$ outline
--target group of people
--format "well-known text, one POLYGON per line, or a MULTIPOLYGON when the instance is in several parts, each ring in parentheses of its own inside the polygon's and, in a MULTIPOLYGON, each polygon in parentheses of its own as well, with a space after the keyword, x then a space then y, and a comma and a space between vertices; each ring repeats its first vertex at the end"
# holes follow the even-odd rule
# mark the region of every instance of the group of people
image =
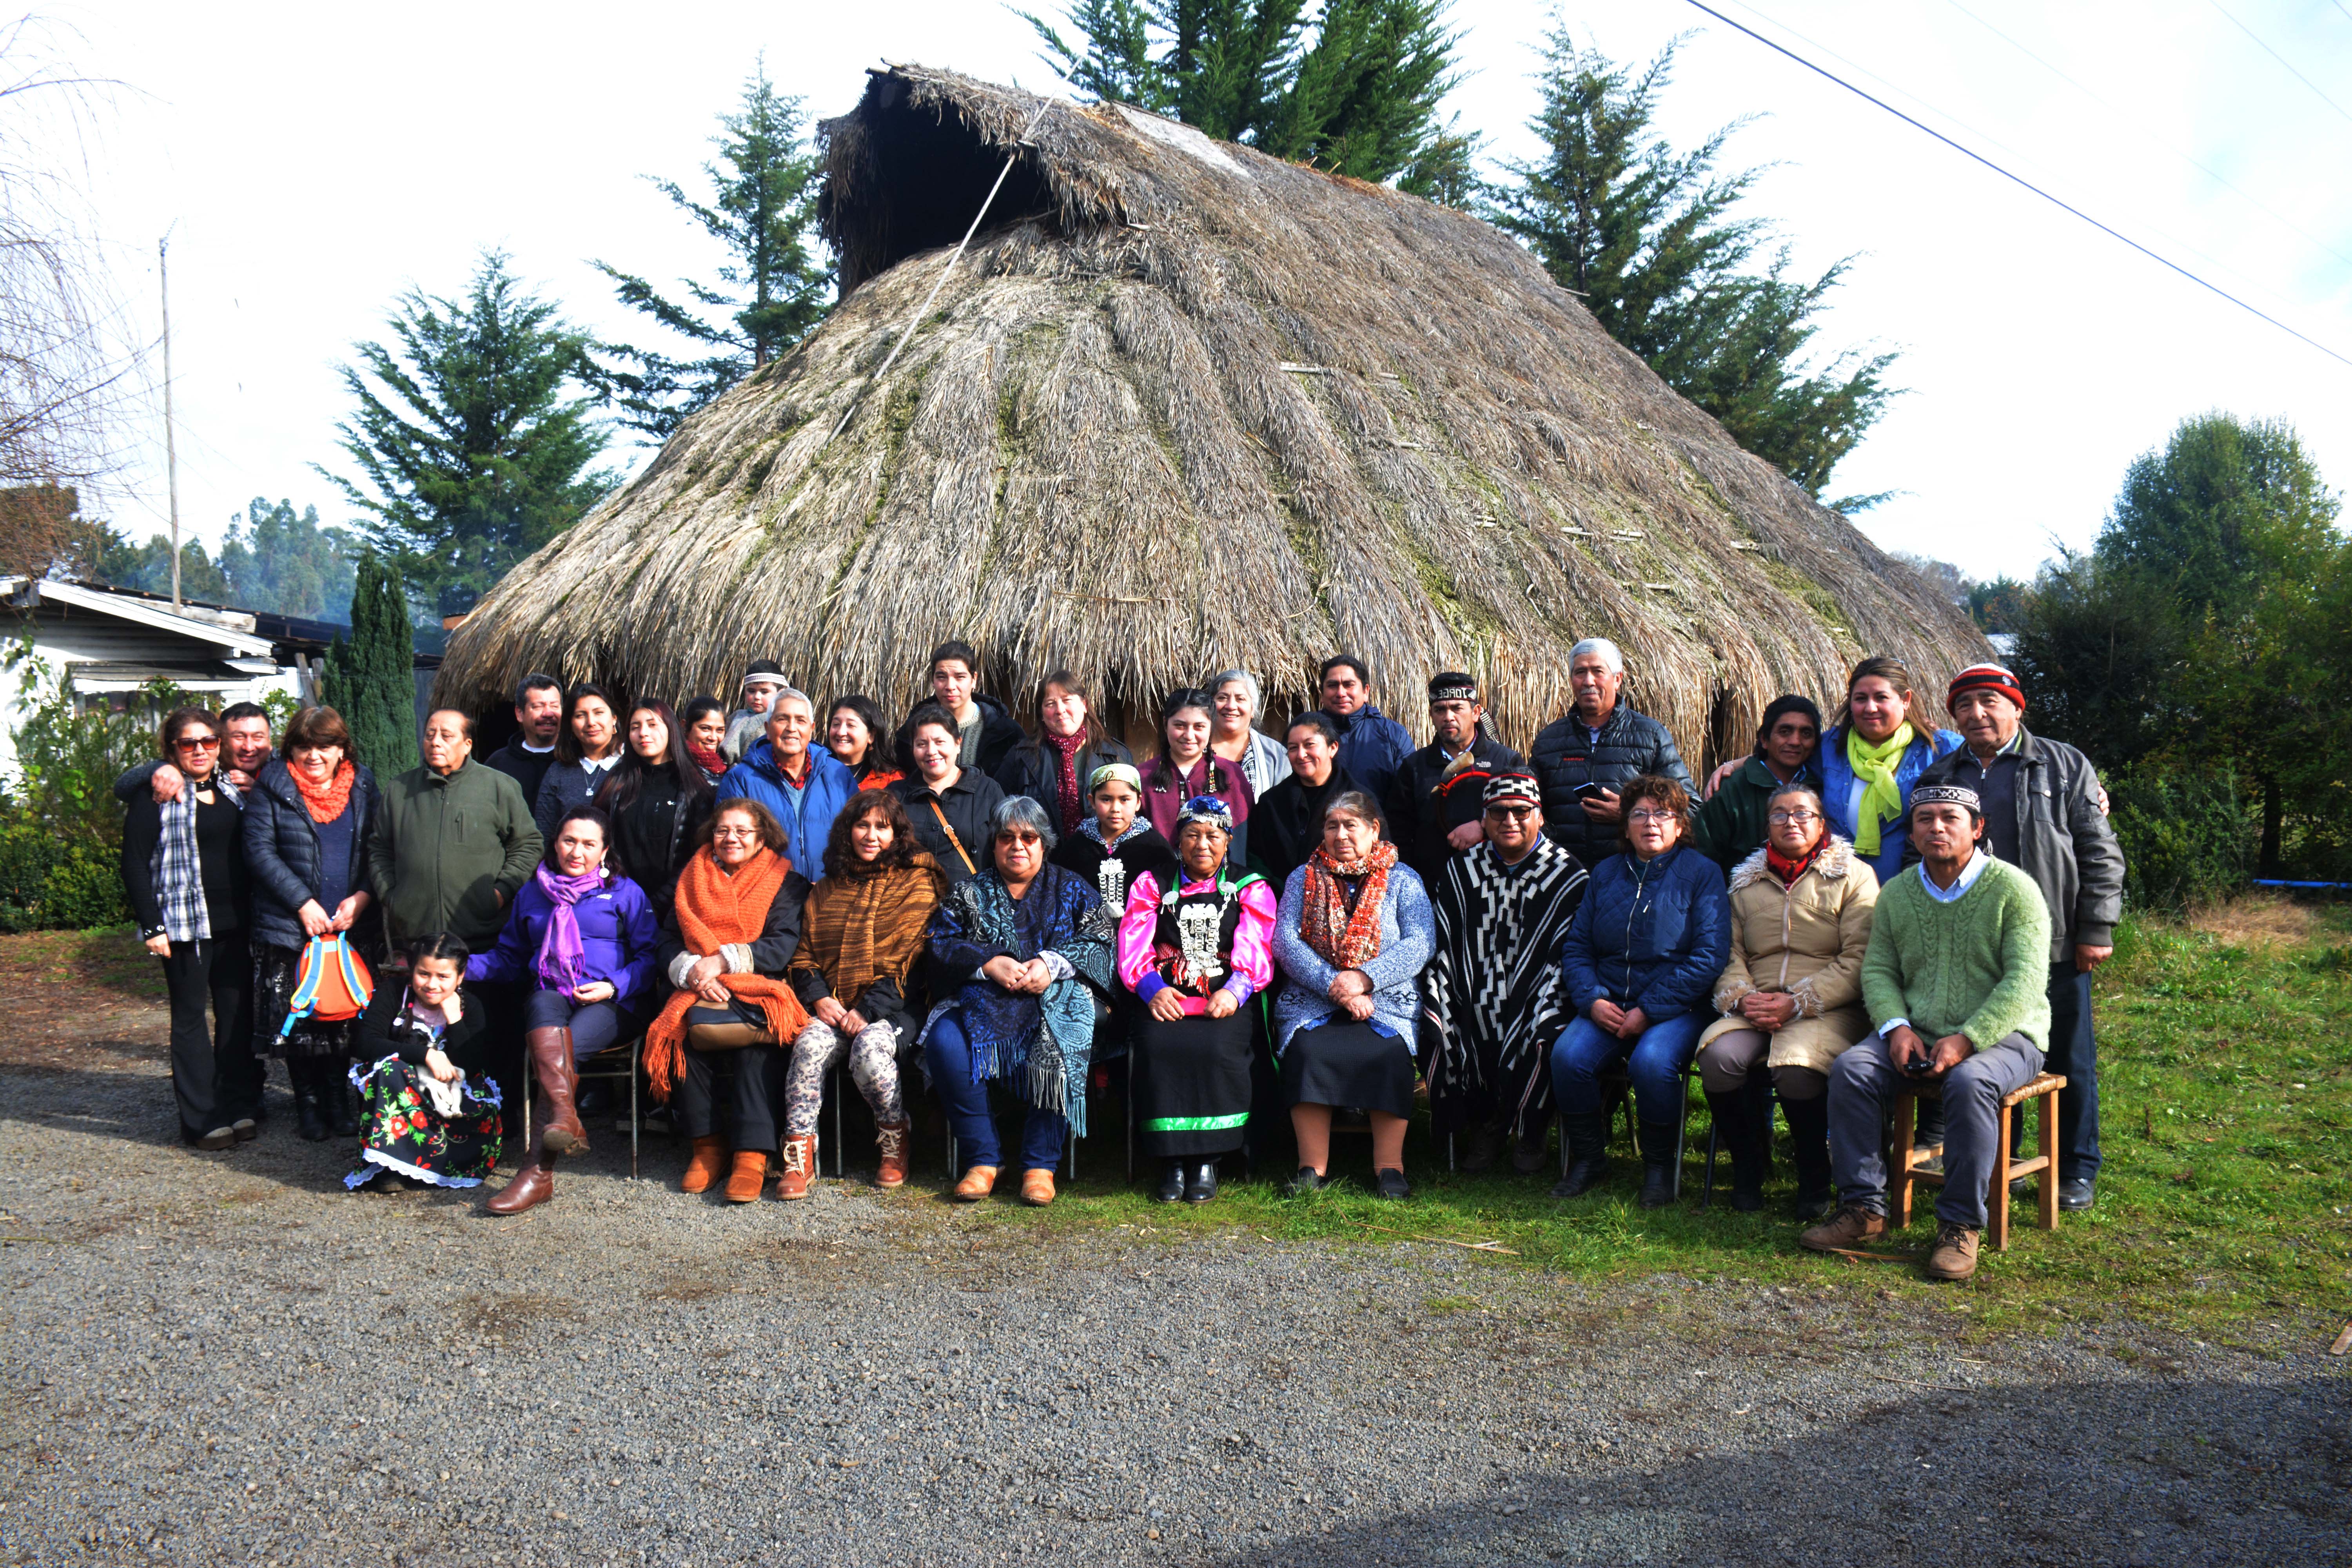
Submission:
POLYGON ((1799 694, 1768 706, 1752 751, 1697 786, 1664 726, 1622 701, 1623 657, 1598 637, 1570 654, 1571 707, 1519 754, 1489 732, 1477 681, 1449 672, 1430 682, 1428 746, 1370 704, 1370 672, 1352 655, 1324 662, 1319 704, 1268 734, 1256 680, 1234 670, 1163 702, 1150 760, 1106 732, 1078 677, 1048 673, 1025 726, 977 686, 978 653, 950 641, 929 662, 929 695, 895 726, 864 696, 818 704, 768 661, 746 670, 737 707, 699 697, 681 709, 532 675, 514 693, 514 738, 477 761, 468 714, 429 714, 419 768, 378 781, 330 708, 301 710, 274 743, 260 709, 178 710, 163 721, 159 761, 125 775, 124 885, 170 987, 174 1089, 187 1140, 221 1150, 257 1134, 265 1055, 286 1060, 301 1136, 358 1138, 364 1158, 347 1181, 481 1184, 513 1142, 522 1062, 545 1105, 491 1213, 519 1214, 552 1197, 556 1163, 587 1147, 578 1064, 641 1037, 646 1080, 691 1144, 683 1187, 742 1202, 811 1190, 826 1075, 842 1066, 873 1116, 880 1186, 908 1180, 912 1073, 936 1096, 953 1140, 956 1199, 986 1197, 1010 1165, 1024 1200, 1044 1205, 1092 1098, 1121 1086, 1162 1201, 1211 1201, 1224 1158, 1263 1149, 1284 1111, 1297 1151, 1290 1192, 1327 1184, 1335 1120, 1367 1127, 1375 1191, 1405 1197, 1404 1136, 1424 1079, 1436 1132, 1461 1140, 1465 1169, 1543 1169, 1550 1121, 1561 1122, 1561 1199, 1604 1182, 1612 1093, 1629 1083, 1645 1206, 1672 1201, 1687 1075, 1695 1067, 1731 1163, 1735 1207, 1761 1207, 1777 1104, 1789 1125, 1804 1246, 1852 1249, 1885 1229, 1883 1121, 1898 1089, 1932 1079, 1946 1173, 1930 1273, 1960 1279, 1973 1268, 2002 1097, 2044 1068, 2060 1073, 2062 1206, 2089 1206, 2099 1162, 2089 973, 2111 949, 2123 869, 2095 773, 2080 753, 2023 729, 2024 692, 1998 665, 1963 670, 1946 696, 1958 731, 1913 722, 1910 676, 1891 658, 1861 662, 1832 721, 1799 694), (1017 1148, 1004 1148, 996 1100, 1020 1110, 1017 1148))

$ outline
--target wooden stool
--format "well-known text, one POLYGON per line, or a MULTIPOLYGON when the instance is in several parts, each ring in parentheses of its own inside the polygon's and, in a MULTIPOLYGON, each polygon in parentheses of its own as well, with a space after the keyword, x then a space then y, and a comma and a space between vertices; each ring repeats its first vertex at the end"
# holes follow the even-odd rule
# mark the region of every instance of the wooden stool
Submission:
MULTIPOLYGON (((1998 1117, 1997 1152, 1988 1195, 1987 1241, 1995 1251, 2005 1251, 2009 1244, 2010 1183, 2038 1172, 2040 1226, 2056 1228, 2058 1185, 2054 1153, 2056 1094, 2068 1082, 2063 1076, 2044 1072, 2003 1098, 1998 1117), (2038 1156, 2030 1160, 2013 1160, 2011 1110, 2027 1100, 2038 1101, 2038 1156)), ((1910 1226, 1914 1183, 1944 1184, 1944 1174, 1919 1167, 1942 1153, 1942 1144, 1917 1149, 1914 1144, 1916 1123, 1915 1102, 1921 1098, 1940 1098, 1939 1080, 1902 1084, 1894 1100, 1894 1145, 1888 1164, 1891 1188, 1890 1224, 1897 1230, 1910 1226)))

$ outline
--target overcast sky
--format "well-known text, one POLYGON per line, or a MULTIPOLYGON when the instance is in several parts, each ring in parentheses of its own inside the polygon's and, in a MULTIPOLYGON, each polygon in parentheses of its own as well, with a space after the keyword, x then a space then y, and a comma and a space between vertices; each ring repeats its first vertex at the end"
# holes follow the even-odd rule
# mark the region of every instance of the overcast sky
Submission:
MULTIPOLYGON (((310 465, 338 460, 333 428, 347 405, 335 370, 405 287, 458 293, 481 247, 494 246, 584 327, 616 336, 636 331, 587 261, 597 257, 657 279, 709 271, 715 257, 641 175, 696 180, 719 112, 731 105, 756 57, 819 118, 850 107, 877 61, 912 60, 1044 89, 1051 83, 1017 17, 982 0, 896 0, 896 4, 468 5, 197 6, 120 0, 51 11, 80 35, 63 40, 84 70, 121 83, 100 106, 88 156, 92 203, 121 286, 152 333, 155 238, 170 226, 182 520, 209 539, 254 496, 315 503, 331 522, 350 510, 310 465)), ((2291 419, 2336 486, 2352 482, 2352 368, 2268 325, 1679 0, 1568 0, 1559 15, 1580 37, 1632 61, 1689 32, 1665 105, 1665 129, 1681 144, 1742 116, 1730 160, 1773 165, 1752 205, 1780 222, 1801 272, 1855 257, 1817 343, 1895 348, 1903 398, 1832 479, 1832 493, 1902 492, 1864 521, 1882 543, 1953 560, 1976 575, 2027 574, 2053 548, 2093 539, 2127 461, 2204 409, 2291 419)), ((1710 0, 1717 8, 1927 121, 2345 356, 2352 348, 2352 16, 2341 0, 2136 0, 2132 5, 2021 0, 1710 0)), ((1509 0, 1456 0, 1467 77, 1450 105, 1507 155, 1530 151, 1531 72, 1549 8, 1509 0)), ((142 538, 165 519, 159 414, 108 512, 142 538)))

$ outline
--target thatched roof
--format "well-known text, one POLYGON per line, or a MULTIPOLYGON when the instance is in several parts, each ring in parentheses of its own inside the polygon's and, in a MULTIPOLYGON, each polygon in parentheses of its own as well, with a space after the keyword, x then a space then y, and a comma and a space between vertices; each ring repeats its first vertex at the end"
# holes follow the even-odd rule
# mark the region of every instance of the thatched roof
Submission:
POLYGON ((1928 691, 1988 647, 1955 608, 1667 387, 1506 236, 1454 209, 1277 160, 1118 105, 1045 108, 982 231, 886 383, 866 386, 1044 100, 946 73, 906 66, 874 74, 856 110, 825 124, 824 228, 840 258, 843 300, 814 335, 686 425, 640 477, 496 587, 449 642, 440 700, 485 706, 532 668, 663 695, 726 691, 747 658, 773 656, 814 692, 910 700, 934 643, 959 635, 982 647, 989 686, 1022 704, 1045 669, 1066 663, 1132 712, 1228 665, 1254 668, 1282 703, 1305 696, 1327 651, 1364 655, 1387 708, 1417 725, 1425 677, 1458 666, 1486 677, 1502 732, 1523 740, 1567 703, 1566 650, 1581 635, 1612 636, 1628 653, 1634 700, 1667 721, 1695 755, 1747 741, 1763 702, 1783 689, 1835 695, 1853 659, 1868 651, 1906 658, 1928 691))

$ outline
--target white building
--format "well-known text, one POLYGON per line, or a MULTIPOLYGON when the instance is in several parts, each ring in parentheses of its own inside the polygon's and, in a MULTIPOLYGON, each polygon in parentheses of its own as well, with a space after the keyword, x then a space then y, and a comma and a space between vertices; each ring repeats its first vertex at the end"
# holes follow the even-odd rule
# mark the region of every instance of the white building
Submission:
MULTIPOLYGON (((169 679, 217 708, 280 691, 299 703, 316 702, 319 663, 330 642, 348 628, 272 615, 188 603, 175 608, 166 597, 94 584, 0 575, 0 632, 13 647, 30 640, 32 653, 63 678, 80 711, 119 704, 153 679, 169 679)), ((0 777, 15 774, 15 740, 25 699, 16 677, 0 678, 0 710, 5 710, 6 734, 0 741, 0 777)))

